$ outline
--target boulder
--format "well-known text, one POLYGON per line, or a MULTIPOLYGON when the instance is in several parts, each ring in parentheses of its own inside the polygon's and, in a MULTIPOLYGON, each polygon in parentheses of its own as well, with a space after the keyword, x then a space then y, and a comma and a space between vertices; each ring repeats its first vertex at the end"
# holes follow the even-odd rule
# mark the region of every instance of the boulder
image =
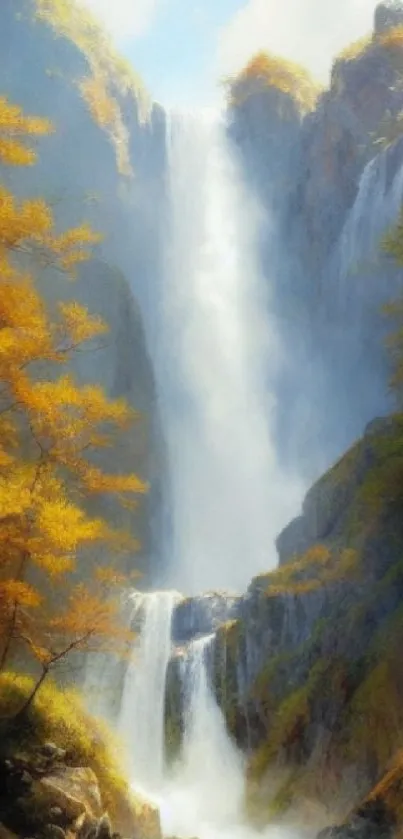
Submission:
POLYGON ((97 779, 93 771, 88 768, 80 768, 62 767, 57 773, 35 780, 31 789, 31 797, 42 802, 44 806, 48 805, 50 809, 58 807, 62 810, 68 820, 72 822, 84 813, 93 818, 101 818, 103 814, 102 803, 97 779))

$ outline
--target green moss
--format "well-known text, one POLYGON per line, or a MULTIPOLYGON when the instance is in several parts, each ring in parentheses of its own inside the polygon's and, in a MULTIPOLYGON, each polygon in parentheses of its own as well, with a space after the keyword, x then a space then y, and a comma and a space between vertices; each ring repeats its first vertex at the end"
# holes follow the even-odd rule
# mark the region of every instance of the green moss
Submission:
POLYGON ((346 724, 346 738, 344 752, 346 758, 366 766, 375 766, 378 772, 387 764, 403 737, 403 709, 400 695, 391 663, 387 661, 381 661, 373 667, 356 692, 350 704, 346 724))

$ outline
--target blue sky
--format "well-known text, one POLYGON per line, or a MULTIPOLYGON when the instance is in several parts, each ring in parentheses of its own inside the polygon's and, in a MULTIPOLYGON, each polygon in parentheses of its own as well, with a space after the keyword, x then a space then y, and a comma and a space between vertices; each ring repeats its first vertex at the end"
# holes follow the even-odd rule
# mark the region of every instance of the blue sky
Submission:
POLYGON ((221 96, 218 80, 240 69, 256 50, 267 49, 302 63, 322 82, 328 78, 332 58, 342 47, 371 30, 375 0, 309 0, 81 0, 103 20, 121 51, 129 58, 140 73, 153 97, 168 106, 197 107, 216 105, 221 96))

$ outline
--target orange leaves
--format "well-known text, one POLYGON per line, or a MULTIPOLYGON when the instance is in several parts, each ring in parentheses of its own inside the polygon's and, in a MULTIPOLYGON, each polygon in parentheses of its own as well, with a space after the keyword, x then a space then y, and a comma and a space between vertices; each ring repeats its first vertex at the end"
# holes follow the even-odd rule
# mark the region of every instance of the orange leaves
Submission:
POLYGON ((79 508, 63 499, 56 499, 52 501, 48 500, 39 508, 36 520, 36 527, 39 531, 43 540, 65 552, 76 552, 79 546, 87 542, 94 542, 104 539, 107 531, 105 523, 101 520, 87 518, 86 514, 79 508))
POLYGON ((31 165, 36 162, 36 153, 23 142, 21 138, 41 136, 51 133, 53 129, 50 121, 35 117, 25 116, 18 106, 10 104, 4 96, 0 96, 0 163, 4 165, 21 166, 31 165))
POLYGON ((86 308, 74 301, 66 303, 59 303, 59 309, 67 334, 73 346, 80 344, 99 336, 105 334, 109 331, 107 324, 103 322, 101 318, 89 314, 86 308))
POLYGON ((249 95, 248 86, 252 84, 250 92, 254 92, 258 89, 273 88, 280 92, 288 95, 298 104, 302 111, 309 111, 313 109, 317 99, 319 90, 308 73, 302 66, 273 54, 262 51, 255 55, 242 71, 233 79, 229 79, 230 100, 233 105, 238 105, 249 95))
MULTIPOLYGON (((59 303, 57 317, 51 315, 31 276, 21 270, 21 262, 35 269, 52 265, 67 272, 89 257, 91 249, 100 239, 86 223, 58 233, 52 211, 43 199, 20 200, 0 183, 0 669, 6 662, 11 644, 22 640, 46 671, 73 649, 103 638, 106 643, 125 637, 118 625, 119 602, 106 600, 106 590, 123 586, 125 577, 112 570, 100 571, 90 587, 76 587, 69 599, 59 596, 60 613, 53 618, 53 602, 44 604, 37 588, 25 581, 32 566, 36 566, 36 581, 43 575, 49 584, 59 583, 75 570, 78 555, 83 562, 90 546, 106 546, 112 555, 137 548, 137 543, 127 534, 111 528, 104 520, 88 515, 84 499, 91 493, 110 495, 125 503, 146 492, 146 485, 135 475, 106 475, 94 462, 93 455, 98 448, 112 444, 115 432, 125 430, 137 414, 122 399, 110 400, 98 384, 79 384, 70 373, 56 378, 57 365, 68 361, 78 346, 108 332, 105 323, 74 301, 59 303), (15 253, 24 255, 17 265, 15 253)), ((51 124, 25 116, 0 96, 0 162, 21 165, 33 163, 36 155, 23 143, 25 137, 49 133, 51 124)))
POLYGON ((102 235, 95 233, 87 224, 83 224, 75 228, 72 228, 60 235, 52 235, 46 243, 50 254, 57 263, 60 268, 68 272, 74 272, 75 267, 82 262, 88 261, 91 257, 91 248, 102 240, 102 235))
POLYGON ((27 608, 36 608, 40 606, 43 600, 36 588, 25 582, 11 579, 0 583, 0 602, 5 602, 18 603, 19 606, 27 608))
POLYGON ((83 478, 84 485, 89 492, 94 493, 103 493, 124 494, 129 493, 137 495, 144 495, 148 489, 147 485, 135 474, 130 475, 120 475, 106 474, 101 470, 89 465, 86 469, 83 478))
POLYGON ((118 599, 111 598, 107 599, 101 594, 90 592, 87 586, 79 584, 72 590, 64 611, 59 615, 51 620, 49 626, 49 633, 52 639, 52 647, 60 649, 60 657, 73 648, 78 649, 112 651, 122 655, 125 645, 133 642, 133 633, 120 623, 121 606, 118 599))
POLYGON ((107 87, 107 83, 104 77, 99 73, 84 80, 80 86, 83 97, 88 106, 92 116, 96 123, 103 127, 113 127, 118 119, 120 114, 118 103, 110 94, 107 87))
POLYGON ((41 199, 35 199, 18 202, 8 190, 1 186, 0 191, 0 248, 4 251, 23 246, 27 241, 31 241, 43 244, 53 227, 53 216, 45 201, 41 199))

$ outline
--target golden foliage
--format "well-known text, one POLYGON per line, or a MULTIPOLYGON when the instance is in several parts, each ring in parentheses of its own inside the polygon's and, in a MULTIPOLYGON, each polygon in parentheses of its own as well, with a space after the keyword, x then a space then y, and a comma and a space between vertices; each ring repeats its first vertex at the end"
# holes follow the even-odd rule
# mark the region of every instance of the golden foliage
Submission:
POLYGON ((266 593, 269 597, 275 597, 284 594, 302 594, 317 590, 327 585, 341 581, 357 574, 359 559, 357 552, 352 549, 345 549, 339 552, 333 552, 325 545, 318 544, 310 548, 306 553, 276 570, 267 576, 268 585, 266 593))
POLYGON ((254 56, 242 71, 234 78, 229 80, 228 84, 230 101, 232 105, 238 105, 253 92, 258 89, 273 88, 291 97, 298 105, 301 110, 305 112, 312 110, 315 106, 320 89, 313 81, 308 73, 302 66, 267 52, 261 52, 254 56))
POLYGON ((111 43, 96 19, 75 0, 35 0, 38 18, 51 26, 58 35, 69 39, 82 51, 90 69, 90 75, 80 81, 80 88, 84 99, 95 122, 106 131, 114 146, 119 172, 127 176, 131 174, 128 133, 123 116, 121 98, 128 96, 134 98, 139 108, 140 118, 145 121, 150 114, 150 103, 139 78, 133 71, 129 63, 116 54, 111 43))
POLYGON ((387 30, 378 36, 377 40, 379 44, 387 49, 397 50, 401 50, 403 47, 403 25, 398 25, 387 30))
POLYGON ((36 154, 32 148, 26 145, 26 137, 35 137, 50 134, 53 130, 51 122, 47 120, 24 115, 21 109, 17 106, 9 103, 5 96, 0 96, 0 163, 4 165, 31 165, 36 162, 36 154))
POLYGON ((340 62, 338 61, 346 62, 355 60, 365 53, 372 43, 372 34, 368 34, 356 40, 343 49, 335 58, 335 63, 340 62))
MULTIPOLYGON (((82 344, 105 333, 107 329, 101 319, 90 315, 84 307, 74 302, 59 304, 59 318, 51 318, 30 274, 21 272, 15 253, 24 252, 24 264, 52 264, 66 271, 90 256, 90 247, 100 238, 85 224, 56 234, 54 217, 44 200, 18 200, 0 184, 0 597, 0 669, 5 665, 12 643, 24 642, 46 672, 73 648, 78 648, 91 639, 103 637, 116 638, 116 602, 105 599, 105 585, 95 579, 92 593, 75 589, 76 602, 71 599, 56 618, 52 617, 52 602, 43 603, 38 591, 26 582, 26 575, 32 563, 53 583, 75 569, 78 554, 89 546, 107 545, 120 552, 135 548, 136 544, 129 535, 112 529, 101 519, 88 515, 82 500, 92 492, 115 496, 120 503, 145 492, 147 488, 136 475, 108 475, 94 465, 92 455, 97 448, 112 444, 115 431, 127 429, 135 414, 122 399, 110 400, 98 384, 79 385, 71 374, 56 376, 56 368, 68 361, 72 351, 82 344), (47 630, 42 627, 45 613, 47 630)), ((0 127, 6 133, 8 116, 11 134, 19 129, 19 135, 45 132, 46 125, 30 117, 26 122, 21 110, 3 105, 0 114, 0 127)), ((117 575, 109 577, 109 589, 118 584, 117 575)))

